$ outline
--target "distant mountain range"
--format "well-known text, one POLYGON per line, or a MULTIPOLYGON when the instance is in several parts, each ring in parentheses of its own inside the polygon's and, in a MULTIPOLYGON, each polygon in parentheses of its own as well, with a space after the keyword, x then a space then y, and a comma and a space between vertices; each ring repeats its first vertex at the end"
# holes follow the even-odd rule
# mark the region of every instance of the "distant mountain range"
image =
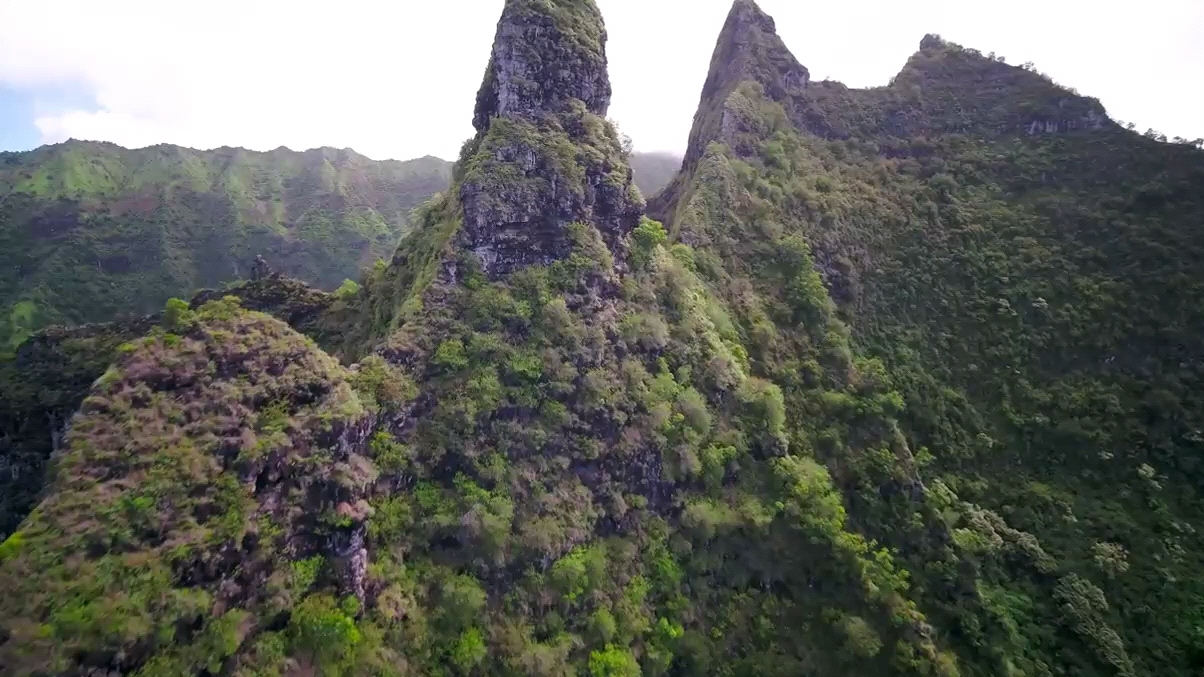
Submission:
MULTIPOLYGON (((323 148, 300 152, 282 149, 262 153, 233 148, 200 151, 166 144, 132 151, 110 143, 70 141, 22 153, 0 153, 0 353, 14 349, 30 332, 47 325, 106 321, 122 315, 144 314, 162 306, 165 299, 248 277, 255 256, 262 255, 274 270, 330 290, 379 259, 388 258, 407 228, 410 211, 451 183, 451 163, 432 156, 406 161, 374 161, 349 150, 323 148)), ((662 153, 636 154, 633 159, 641 187, 649 196, 665 186, 680 166, 680 157, 662 153)))
POLYGON ((165 299, 247 276, 256 255, 263 255, 272 267, 324 288, 334 288, 379 258, 387 258, 407 227, 410 210, 449 184, 451 164, 433 156, 404 162, 376 162, 350 151, 324 148, 301 152, 280 149, 265 153, 226 148, 202 152, 166 144, 132 151, 109 143, 70 141, 29 152, 0 154, 0 347, 13 348, 30 330, 52 323, 73 324, 108 320, 123 314, 144 314, 162 306, 165 299))
POLYGON ((662 191, 671 181, 681 167, 683 158, 681 155, 667 152, 633 152, 629 159, 635 182, 645 197, 652 197, 662 191))

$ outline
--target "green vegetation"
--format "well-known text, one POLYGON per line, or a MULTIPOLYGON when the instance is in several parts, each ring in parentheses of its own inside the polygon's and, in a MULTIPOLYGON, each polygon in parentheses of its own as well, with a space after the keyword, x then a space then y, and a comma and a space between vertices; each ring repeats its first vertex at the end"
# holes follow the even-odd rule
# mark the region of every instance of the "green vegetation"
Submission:
POLYGON ((344 279, 358 277, 362 265, 388 256, 409 226, 409 211, 448 184, 451 164, 432 157, 405 162, 374 162, 347 150, 319 149, 300 153, 279 149, 266 154, 226 148, 206 152, 164 145, 132 151, 105 143, 71 141, 25 153, 4 154, 0 167, 0 355, 10 354, 32 332, 46 325, 109 321, 115 317, 148 314, 160 308, 167 298, 250 276, 255 255, 263 254, 278 271, 326 289, 336 288, 344 279))
POLYGON ((307 590, 328 579, 310 561, 289 561, 357 524, 354 506, 372 462, 324 444, 321 436, 338 435, 365 413, 340 366, 280 321, 242 310, 232 298, 205 304, 195 312, 173 300, 162 326, 124 348, 113 367, 95 384, 66 438, 67 449, 56 465, 51 494, 6 542, 0 583, 9 593, 0 604, 9 619, 0 660, 9 670, 59 673, 112 668, 156 675, 216 673, 240 650, 248 634, 295 604, 289 635, 319 664, 339 661, 357 637, 347 604, 333 610, 328 596, 307 590), (330 527, 320 518, 324 511, 350 514, 348 527, 330 527), (246 555, 236 568, 227 558, 232 547, 246 555))
POLYGON ((667 221, 641 216, 621 138, 605 119, 604 29, 590 0, 510 0, 498 40, 535 36, 490 66, 478 105, 477 137, 466 145, 449 190, 424 204, 391 259, 329 294, 277 276, 167 304, 154 320, 37 332, 0 371, 15 426, 2 432, 12 467, 38 475, 51 447, 50 485, 14 479, 1 558, 0 663, 5 674, 633 677, 852 675, 927 677, 1196 675, 1204 650, 1204 507, 1197 497, 1204 427, 1204 287, 1192 266, 1204 258, 1204 152, 1135 135, 1108 121, 1098 106, 1031 72, 930 37, 891 86, 864 91, 811 83, 751 0, 736 0, 681 172, 652 205, 667 221))
MULTIPOLYGON (((1134 134, 1107 120, 1097 102, 1060 88, 1040 75, 930 37, 890 87, 862 92, 820 82, 808 92, 805 113, 792 92, 770 92, 775 80, 752 69, 743 82, 709 99, 728 123, 727 134, 713 133, 665 203, 674 235, 712 253, 699 268, 741 309, 752 292, 781 300, 804 325, 836 309, 865 377, 898 393, 874 399, 870 410, 892 415, 925 478, 924 502, 948 529, 955 558, 940 562, 918 537, 870 531, 898 549, 923 611, 948 638, 962 674, 1194 674, 1203 647, 1198 630, 1204 589, 1194 583, 1203 567, 1197 472, 1204 401, 1199 400, 1203 286, 1189 268, 1204 252, 1202 235, 1204 155, 1187 144, 1166 144, 1134 134), (940 594, 953 579, 953 561, 976 572, 971 595, 940 594)), ((844 491, 848 513, 866 527, 885 497, 880 487, 898 446, 852 460, 847 470, 823 458, 844 491), (868 472, 869 484, 847 472, 868 472)), ((775 381, 808 375, 814 366, 777 347, 750 355, 787 368, 775 381)), ((771 334, 755 310, 734 315, 749 338, 771 334)), ((852 412, 865 409, 829 396, 823 403, 852 412)))
POLYGON ((28 512, 43 486, 47 459, 64 444, 63 431, 96 380, 120 354, 123 345, 142 336, 151 328, 153 320, 138 320, 108 325, 94 325, 70 329, 54 327, 39 332, 24 344, 16 359, 0 360, 0 536, 11 534, 28 512))
MULTIPOLYGON (((11 359, 0 359, 0 469, 0 535, 11 533, 28 512, 44 483, 46 462, 62 445, 64 432, 94 383, 131 342, 143 336, 158 320, 152 317, 71 328, 50 327, 32 335, 11 359)), ((192 309, 227 296, 236 296, 244 308, 274 315, 317 341, 331 338, 322 322, 337 299, 297 281, 279 276, 236 284, 223 292, 204 291, 191 302, 192 309)), ((171 299, 161 317, 168 326, 177 326, 189 311, 189 304, 171 299)), ((399 390, 386 388, 385 397, 396 396, 399 390)))

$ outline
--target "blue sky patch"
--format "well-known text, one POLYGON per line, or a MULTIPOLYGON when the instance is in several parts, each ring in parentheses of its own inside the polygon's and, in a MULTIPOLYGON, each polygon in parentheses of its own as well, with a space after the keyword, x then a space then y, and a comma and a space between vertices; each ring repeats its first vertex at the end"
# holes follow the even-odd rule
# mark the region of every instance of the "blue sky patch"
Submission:
POLYGON ((0 151, 28 151, 42 144, 41 134, 34 122, 39 117, 56 115, 75 110, 95 111, 100 109, 87 87, 74 85, 22 88, 0 84, 0 151))

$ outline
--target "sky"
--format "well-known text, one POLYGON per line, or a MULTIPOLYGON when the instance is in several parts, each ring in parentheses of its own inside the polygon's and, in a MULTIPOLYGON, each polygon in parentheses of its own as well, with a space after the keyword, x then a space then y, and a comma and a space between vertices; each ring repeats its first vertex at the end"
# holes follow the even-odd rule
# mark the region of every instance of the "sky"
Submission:
MULTIPOLYGON (((0 150, 24 150, 73 138, 111 141, 132 148, 166 142, 198 148, 240 146, 252 149, 350 147, 374 159, 406 159, 430 154, 452 159, 472 132, 471 115, 503 0, 347 0, 315 2, 288 0, 0 0, 0 150)), ((887 84, 928 32, 1019 64, 1030 61, 1059 83, 1100 99, 1113 118, 1191 140, 1204 135, 1204 0, 842 0, 759 0, 763 9, 775 17, 785 43, 816 79, 832 78, 855 88, 887 84)), ((607 20, 613 98, 610 114, 639 150, 683 152, 714 46, 731 0, 596 0, 607 20)))

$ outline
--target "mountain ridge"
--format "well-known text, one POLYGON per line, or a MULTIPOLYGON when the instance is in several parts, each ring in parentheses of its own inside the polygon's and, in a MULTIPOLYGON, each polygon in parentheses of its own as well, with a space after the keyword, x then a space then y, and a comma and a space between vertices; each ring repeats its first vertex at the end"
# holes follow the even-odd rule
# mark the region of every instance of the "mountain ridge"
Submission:
POLYGON ((5 196, 0 208, 3 265, 0 271, 0 338, 9 353, 28 332, 48 324, 105 321, 124 313, 145 314, 161 307, 166 298, 234 280, 249 272, 256 255, 266 255, 273 266, 331 290, 392 249, 405 229, 411 208, 446 186, 451 166, 437 159, 378 164, 352 152, 331 150, 254 152, 237 149, 197 151, 164 144, 134 151, 101 142, 71 142, 6 156, 0 164, 0 182, 5 196))
POLYGON ((1097 101, 1058 87, 1043 77, 930 36, 889 87, 853 91, 831 82, 781 93, 754 72, 721 101, 704 93, 697 131, 723 115, 722 135, 702 135, 683 171, 651 206, 683 243, 718 253, 724 262, 751 262, 717 272, 719 285, 772 290, 778 283, 758 263, 772 258, 775 238, 802 237, 814 255, 816 269, 860 353, 881 360, 905 405, 899 419, 909 441, 930 457, 930 500, 963 505, 948 513, 960 557, 979 569, 978 592, 953 605, 930 596, 926 609, 943 620, 951 641, 973 638, 958 650, 961 670, 1044 675, 1055 666, 1088 674, 1187 673, 1200 651, 1189 637, 1201 591, 1173 583, 1198 568, 1197 545, 1169 545, 1151 534, 1163 529, 1195 533, 1194 493, 1200 402, 1192 395, 1199 373, 1199 314, 1178 300, 1201 293, 1186 267, 1201 245, 1192 187, 1204 180, 1204 155, 1188 145, 1158 143, 1108 121, 1097 101), (993 560, 1013 537, 1048 552, 1031 551, 1038 576, 993 560), (1021 633, 991 631, 994 620, 1020 618, 996 606, 1002 598, 1025 604, 1021 633), (1137 627, 1124 619, 1148 612, 1150 601, 1184 611, 1181 621, 1162 616, 1137 627), (996 544, 972 553, 962 547, 970 533, 988 533, 996 544), (1066 510, 1065 526, 1025 504, 1034 500, 1066 510), (1158 498, 1137 498, 1156 486, 1167 491, 1158 498), (1047 628, 1066 628, 1070 635, 1052 639, 1047 628), (1149 398, 1158 392, 1160 413, 1154 414, 1149 398))
MULTIPOLYGON (((11 353, 29 332, 51 324, 106 321, 123 315, 152 313, 170 294, 185 295, 247 276, 257 255, 266 255, 269 264, 287 274, 328 289, 359 276, 361 269, 387 257, 408 227, 409 211, 450 184, 452 163, 431 156, 405 161, 374 161, 349 149, 251 151, 230 146, 205 151, 164 144, 129 150, 110 142, 71 141, 0 156, 0 234, 7 248, 0 278, 0 354, 11 353), (158 248, 153 256, 139 248, 158 248)), ((654 193, 668 181, 666 160, 650 156, 645 186, 654 193)))
POLYGON ((296 149, 283 145, 268 150, 260 150, 239 146, 222 145, 209 148, 201 148, 167 142, 163 142, 134 147, 124 146, 116 142, 99 139, 77 139, 73 137, 57 142, 43 144, 31 149, 21 150, 0 151, 0 156, 18 155, 61 146, 85 146, 92 145, 128 151, 135 151, 164 148, 171 149, 179 149, 199 153, 226 151, 238 151, 261 154, 284 153, 294 153, 301 154, 318 151, 347 152, 377 162, 407 162, 419 160, 439 160, 443 162, 450 161, 432 154, 403 160, 395 158, 373 159, 349 147, 319 146, 303 149, 296 149))
MULTIPOLYGON (((1029 69, 1009 65, 944 40, 934 33, 923 37, 920 48, 886 86, 854 89, 832 80, 814 81, 777 34, 775 23, 754 1, 735 1, 721 32, 693 125, 684 162, 687 174, 692 171, 710 143, 731 137, 727 99, 741 82, 758 82, 768 97, 783 106, 788 117, 802 130, 824 138, 848 139, 851 133, 862 135, 877 129, 885 130, 879 153, 908 153, 905 140, 923 133, 1049 133, 1114 125, 1097 99, 1082 96, 1029 69), (991 129, 966 127, 974 111, 944 110, 942 105, 958 105, 938 89, 935 100, 920 99, 923 79, 938 83, 949 77, 939 72, 945 62, 957 62, 959 83, 990 93, 1011 90, 1013 95, 1025 94, 1027 110, 1017 111, 1019 118, 1001 120, 991 129), (930 116, 940 119, 940 129, 910 128, 930 116), (928 78, 926 72, 936 70, 939 76, 928 78), (957 58, 939 58, 950 54, 957 58)), ((672 188, 654 200, 649 213, 668 222, 678 188, 672 188)), ((1008 109, 1006 99, 989 102, 996 111, 1008 109)), ((980 99, 980 92, 968 92, 964 94, 980 99)))
POLYGON ((464 147, 449 188, 414 213, 412 232, 357 285, 330 295, 266 271, 241 286, 168 304, 150 324, 39 333, 13 382, 46 383, 27 410, 56 451, 50 489, 0 549, 0 585, 18 592, 0 599, 0 657, 13 674, 404 675, 907 675, 916 677, 1193 674, 1204 655, 1200 475, 1204 421, 1204 288, 1191 266, 1203 256, 1204 152, 1150 141, 1092 117, 1099 104, 931 36, 892 86, 869 91, 810 81, 753 0, 735 0, 696 119, 693 154, 659 198, 665 224, 647 219, 620 136, 603 116, 609 92, 603 20, 592 0, 507 0, 473 117, 479 134, 464 147), (726 73, 730 51, 747 48, 743 67, 726 73))

